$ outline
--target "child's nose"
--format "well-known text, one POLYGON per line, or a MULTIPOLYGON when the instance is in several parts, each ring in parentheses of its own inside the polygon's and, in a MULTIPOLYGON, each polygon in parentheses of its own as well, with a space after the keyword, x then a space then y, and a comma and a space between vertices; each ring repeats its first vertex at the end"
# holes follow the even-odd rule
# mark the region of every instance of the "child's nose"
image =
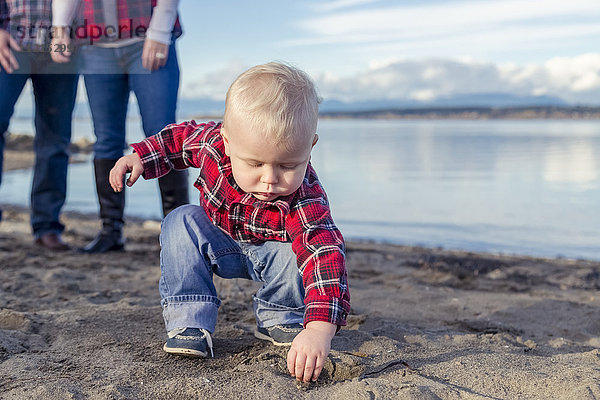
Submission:
POLYGON ((268 184, 274 184, 278 183, 277 174, 273 167, 265 166, 261 179, 262 182, 268 184))

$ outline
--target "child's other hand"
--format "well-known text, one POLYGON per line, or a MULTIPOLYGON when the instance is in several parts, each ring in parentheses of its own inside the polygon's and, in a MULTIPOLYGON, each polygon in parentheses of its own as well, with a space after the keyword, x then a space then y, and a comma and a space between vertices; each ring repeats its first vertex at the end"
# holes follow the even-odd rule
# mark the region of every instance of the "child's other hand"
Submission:
POLYGON ((321 321, 312 321, 307 324, 305 329, 293 340, 291 348, 288 353, 287 358, 287 364, 289 372, 299 381, 309 382, 310 381, 316 381, 322 370, 330 350, 331 340, 336 332, 337 326, 327 322, 321 321))
POLYGON ((131 173, 126 183, 130 187, 134 184, 143 172, 143 167, 139 155, 133 152, 132 154, 122 157, 116 162, 109 175, 109 181, 111 186, 115 192, 119 192, 123 190, 123 182, 125 174, 129 172, 131 173))

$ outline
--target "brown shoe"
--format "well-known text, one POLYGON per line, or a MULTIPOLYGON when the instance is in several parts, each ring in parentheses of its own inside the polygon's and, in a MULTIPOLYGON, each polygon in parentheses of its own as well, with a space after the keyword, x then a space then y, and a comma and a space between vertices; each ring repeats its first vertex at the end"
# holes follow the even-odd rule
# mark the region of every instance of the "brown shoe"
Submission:
POLYGON ((70 246, 62 241, 61 236, 56 233, 48 233, 41 236, 34 241, 36 245, 51 251, 63 251, 70 250, 70 246))

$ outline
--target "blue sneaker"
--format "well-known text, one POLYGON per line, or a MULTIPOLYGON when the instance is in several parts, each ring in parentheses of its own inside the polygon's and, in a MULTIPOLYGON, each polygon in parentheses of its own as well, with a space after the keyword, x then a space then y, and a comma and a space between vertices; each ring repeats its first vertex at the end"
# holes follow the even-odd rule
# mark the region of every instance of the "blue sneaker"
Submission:
POLYGON ((204 329, 192 328, 183 328, 170 331, 168 335, 169 337, 163 347, 163 350, 168 353, 192 357, 199 357, 206 358, 208 355, 208 351, 210 351, 211 357, 214 357, 213 350, 213 346, 210 332, 204 329))
POLYGON ((303 325, 299 323, 293 324, 285 324, 266 327, 257 327, 254 333, 254 336, 259 339, 271 341, 275 346, 290 346, 295 338, 303 329, 303 325))

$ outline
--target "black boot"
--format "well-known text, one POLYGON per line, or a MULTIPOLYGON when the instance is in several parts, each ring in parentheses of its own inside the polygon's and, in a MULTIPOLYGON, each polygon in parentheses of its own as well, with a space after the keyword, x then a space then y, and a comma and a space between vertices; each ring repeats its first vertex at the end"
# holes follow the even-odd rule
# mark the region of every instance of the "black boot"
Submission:
POLYGON ((103 225, 102 229, 93 241, 80 250, 83 252, 90 253, 100 253, 123 250, 125 241, 123 235, 125 196, 125 191, 114 192, 109 182, 109 173, 117 160, 113 159, 94 159, 94 167, 97 193, 100 206, 100 215, 103 225))
POLYGON ((189 185, 188 180, 188 170, 172 170, 171 172, 159 179, 159 185, 161 196, 163 211, 163 216, 166 216, 169 212, 182 205, 189 203, 189 198, 188 189, 189 185))
POLYGON ((94 240, 80 250, 86 253, 104 253, 110 251, 120 251, 124 250, 125 240, 122 233, 123 224, 116 221, 108 220, 103 220, 103 228, 94 240))

